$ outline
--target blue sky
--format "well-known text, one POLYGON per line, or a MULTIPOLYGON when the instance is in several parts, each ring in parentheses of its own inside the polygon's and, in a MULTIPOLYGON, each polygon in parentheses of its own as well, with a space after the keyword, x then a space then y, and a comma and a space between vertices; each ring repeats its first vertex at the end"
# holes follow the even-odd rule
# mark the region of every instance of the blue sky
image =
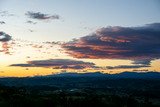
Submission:
POLYGON ((159 0, 102 0, 65 0, 29 0, 0 0, 0 11, 7 11, 16 15, 15 17, 1 17, 1 19, 6 21, 7 24, 0 27, 5 31, 17 38, 38 41, 48 40, 59 41, 70 40, 73 38, 77 38, 88 34, 94 31, 98 28, 110 26, 141 26, 149 23, 160 22, 160 16, 159 12, 160 8, 159 6, 160 4, 159 0), (57 14, 61 16, 60 20, 55 20, 47 22, 40 21, 35 25, 29 25, 25 23, 28 18, 24 15, 27 11, 40 12, 47 14, 57 14), (31 33, 26 29, 31 29, 36 32, 31 33), (38 37, 41 36, 41 38, 38 37))

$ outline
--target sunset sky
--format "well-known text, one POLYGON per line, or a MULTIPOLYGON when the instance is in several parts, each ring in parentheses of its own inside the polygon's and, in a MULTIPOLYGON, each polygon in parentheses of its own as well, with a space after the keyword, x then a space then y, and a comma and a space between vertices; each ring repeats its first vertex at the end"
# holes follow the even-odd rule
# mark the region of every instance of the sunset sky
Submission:
POLYGON ((77 73, 96 72, 110 73, 112 74, 126 71, 133 72, 146 72, 153 71, 160 72, 160 0, 85 0, 0 0, 0 77, 19 77, 43 75, 50 75, 63 72, 79 72, 77 73))

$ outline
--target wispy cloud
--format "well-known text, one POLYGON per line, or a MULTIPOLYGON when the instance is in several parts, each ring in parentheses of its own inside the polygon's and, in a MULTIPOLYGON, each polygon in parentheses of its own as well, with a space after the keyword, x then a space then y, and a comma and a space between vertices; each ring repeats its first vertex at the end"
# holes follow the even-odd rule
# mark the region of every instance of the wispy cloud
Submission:
POLYGON ((145 68, 151 67, 151 60, 149 59, 138 59, 140 60, 135 60, 131 63, 134 65, 124 65, 112 66, 108 66, 105 68, 110 69, 132 69, 145 68))
POLYGON ((45 14, 40 12, 35 12, 29 11, 24 14, 30 18, 40 20, 49 20, 49 19, 53 20, 60 19, 60 16, 56 14, 54 15, 45 14))
POLYGON ((0 11, 0 16, 3 17, 14 16, 14 14, 10 13, 7 11, 0 11))
POLYGON ((35 25, 36 24, 38 23, 30 20, 27 21, 26 22, 26 23, 35 25))
POLYGON ((138 68, 151 67, 148 65, 121 65, 117 66, 108 66, 105 68, 110 69, 133 69, 138 68))
POLYGON ((0 24, 7 24, 3 21, 0 21, 0 24))
POLYGON ((11 48, 9 44, 6 42, 2 42, 2 48, 0 50, 0 54, 1 52, 8 55, 11 55, 10 48, 11 48))

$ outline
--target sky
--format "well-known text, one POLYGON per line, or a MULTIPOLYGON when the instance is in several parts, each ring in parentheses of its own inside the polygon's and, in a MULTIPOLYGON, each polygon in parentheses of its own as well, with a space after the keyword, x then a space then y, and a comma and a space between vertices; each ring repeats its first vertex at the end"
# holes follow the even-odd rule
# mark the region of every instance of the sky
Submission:
POLYGON ((113 74, 127 71, 132 72, 148 72, 153 71, 160 72, 160 65, 159 67, 160 60, 160 0, 85 0, 26 0, 0 0, 0 77, 21 77, 43 75, 50 75, 63 72, 76 72, 80 73, 91 72, 96 72, 109 73, 113 74))

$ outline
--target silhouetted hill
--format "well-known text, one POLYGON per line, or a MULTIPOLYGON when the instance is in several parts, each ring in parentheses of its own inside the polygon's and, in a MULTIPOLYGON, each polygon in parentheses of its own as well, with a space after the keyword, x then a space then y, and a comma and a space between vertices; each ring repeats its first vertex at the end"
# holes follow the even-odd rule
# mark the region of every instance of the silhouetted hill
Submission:
POLYGON ((63 73, 51 75, 45 76, 48 77, 103 77, 108 75, 109 74, 104 74, 100 72, 96 72, 90 73, 92 72, 86 73, 73 73, 69 72, 67 73, 63 73))
POLYGON ((114 76, 121 78, 132 78, 145 79, 160 79, 160 73, 156 72, 150 72, 144 73, 130 72, 124 72, 122 73, 121 73, 113 75, 114 76))
POLYGON ((68 88, 72 87, 75 88, 94 87, 98 87, 102 88, 109 87, 116 87, 120 86, 121 87, 125 87, 127 86, 132 87, 131 84, 136 87, 137 86, 145 85, 147 82, 147 85, 150 85, 155 84, 160 86, 160 73, 156 72, 141 73, 131 72, 125 72, 117 74, 105 74, 98 72, 94 72, 96 73, 63 73, 54 75, 42 76, 31 77, 17 78, 16 77, 12 78, 0 78, 0 84, 8 86, 43 86, 41 85, 49 86, 53 86, 57 87, 68 88))
POLYGON ((132 78, 137 79, 135 78, 140 79, 160 79, 160 73, 158 72, 145 72, 141 73, 135 72, 124 72, 116 74, 108 74, 99 72, 95 72, 91 73, 92 72, 88 73, 74 73, 68 72, 70 73, 62 73, 53 75, 49 75, 45 77, 96 77, 107 78, 111 78, 115 79, 120 78, 132 78))

